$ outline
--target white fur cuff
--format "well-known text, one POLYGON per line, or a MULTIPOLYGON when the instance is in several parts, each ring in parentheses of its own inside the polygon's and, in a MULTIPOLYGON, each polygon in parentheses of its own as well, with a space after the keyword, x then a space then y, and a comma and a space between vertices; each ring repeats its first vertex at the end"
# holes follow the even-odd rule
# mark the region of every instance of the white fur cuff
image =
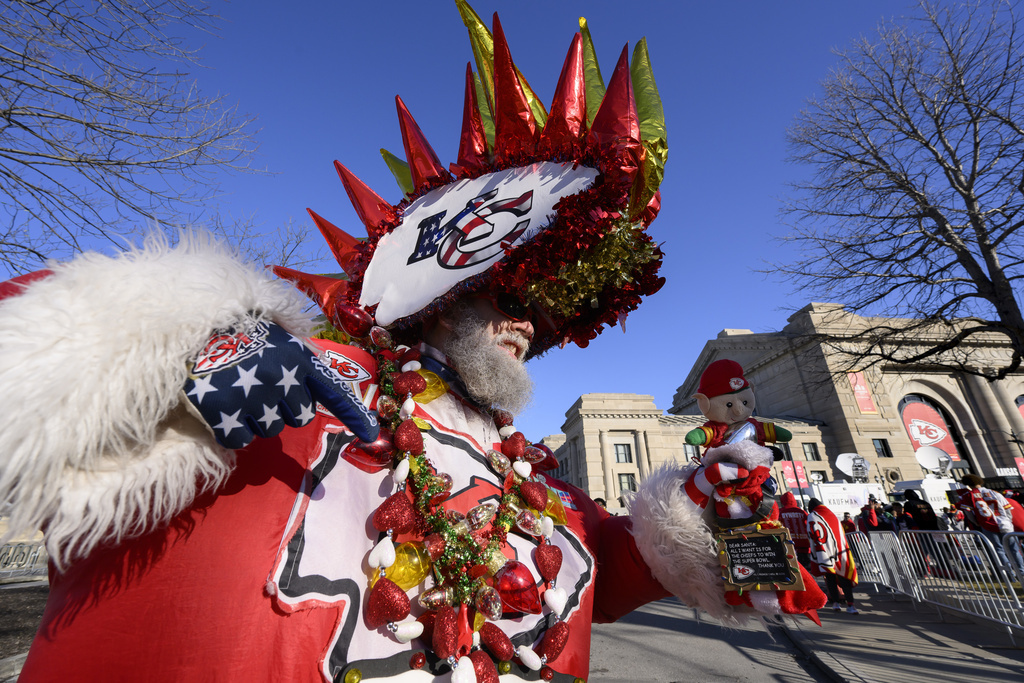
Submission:
POLYGON ((175 516, 191 502, 198 489, 219 485, 231 470, 232 454, 217 446, 207 431, 188 424, 191 418, 175 413, 186 374, 186 361, 198 352, 214 330, 231 328, 251 312, 276 322, 298 334, 308 333, 312 321, 302 310, 306 300, 289 285, 239 262, 235 256, 208 236, 189 234, 173 249, 159 239, 150 239, 145 248, 112 258, 93 253, 82 255, 68 263, 51 265, 53 275, 28 286, 22 294, 0 301, 0 500, 12 503, 9 536, 47 527, 47 548, 59 567, 101 543, 143 533, 175 516))
POLYGON ((701 511, 695 508, 681 488, 696 465, 681 467, 670 463, 656 470, 644 480, 630 502, 633 535, 640 552, 655 578, 669 591, 678 597, 684 604, 702 609, 727 624, 737 624, 744 618, 726 603, 720 564, 717 558, 715 540, 710 530, 701 518, 701 511))

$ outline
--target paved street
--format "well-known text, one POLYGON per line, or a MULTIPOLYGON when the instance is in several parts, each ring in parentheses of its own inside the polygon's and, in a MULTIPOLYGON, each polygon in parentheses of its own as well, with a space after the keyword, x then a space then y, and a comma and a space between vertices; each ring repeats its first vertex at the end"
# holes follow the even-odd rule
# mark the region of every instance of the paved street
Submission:
POLYGON ((725 629, 705 617, 696 620, 693 609, 685 608, 675 599, 666 599, 646 606, 613 624, 595 625, 591 650, 591 675, 588 683, 614 682, 670 683, 687 681, 726 682, 821 682, 829 680, 777 627, 771 633, 756 625, 740 629, 725 629))

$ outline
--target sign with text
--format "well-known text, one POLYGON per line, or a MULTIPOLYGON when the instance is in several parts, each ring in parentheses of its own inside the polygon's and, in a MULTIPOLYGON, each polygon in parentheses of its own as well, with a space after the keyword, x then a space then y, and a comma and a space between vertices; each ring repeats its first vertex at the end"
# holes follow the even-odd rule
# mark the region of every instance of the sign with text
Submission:
POLYGON ((861 414, 879 414, 872 397, 865 378, 863 372, 852 372, 847 374, 858 408, 861 414))
POLYGON ((740 533, 720 533, 716 536, 726 591, 771 589, 780 590, 803 590, 804 585, 788 530, 784 527, 766 529, 753 529, 740 533))

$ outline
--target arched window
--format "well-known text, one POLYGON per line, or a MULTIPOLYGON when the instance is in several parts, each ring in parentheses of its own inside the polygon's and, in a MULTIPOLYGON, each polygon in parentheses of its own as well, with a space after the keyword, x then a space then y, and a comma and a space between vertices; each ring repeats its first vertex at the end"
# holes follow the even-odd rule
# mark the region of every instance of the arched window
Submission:
POLYGON ((923 396, 911 394, 904 397, 898 405, 903 423, 915 451, 923 446, 934 446, 946 452, 955 463, 966 458, 967 452, 955 423, 943 406, 923 396))

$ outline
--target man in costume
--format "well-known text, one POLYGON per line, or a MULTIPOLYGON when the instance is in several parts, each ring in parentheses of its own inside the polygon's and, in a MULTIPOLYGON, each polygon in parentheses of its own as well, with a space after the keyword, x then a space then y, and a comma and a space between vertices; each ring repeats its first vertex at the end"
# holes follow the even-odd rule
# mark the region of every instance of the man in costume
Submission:
POLYGON ((0 305, 0 497, 13 503, 12 533, 43 527, 52 562, 50 599, 22 674, 25 680, 127 680, 452 681, 581 680, 588 674, 590 627, 671 593, 729 623, 743 615, 725 599, 711 533, 682 489, 691 469, 672 466, 648 476, 632 504, 632 517, 612 517, 579 490, 546 476, 555 459, 516 430, 511 413, 530 393, 522 361, 566 341, 582 346, 660 287, 660 252, 645 231, 657 213, 665 149, 663 121, 644 42, 636 47, 631 71, 625 49, 603 95, 584 78, 584 58, 594 53, 584 22, 573 41, 549 112, 514 67, 496 16, 493 35, 462 0, 457 0, 476 52, 479 77, 468 67, 463 129, 457 163, 444 168, 400 99, 397 106, 408 163, 391 160, 407 197, 392 207, 339 163, 335 165, 369 237, 359 241, 311 212, 344 272, 344 279, 275 269, 316 301, 331 325, 321 340, 291 287, 243 264, 203 237, 187 236, 175 250, 156 242, 116 258, 86 254, 42 277, 10 284, 0 305))

